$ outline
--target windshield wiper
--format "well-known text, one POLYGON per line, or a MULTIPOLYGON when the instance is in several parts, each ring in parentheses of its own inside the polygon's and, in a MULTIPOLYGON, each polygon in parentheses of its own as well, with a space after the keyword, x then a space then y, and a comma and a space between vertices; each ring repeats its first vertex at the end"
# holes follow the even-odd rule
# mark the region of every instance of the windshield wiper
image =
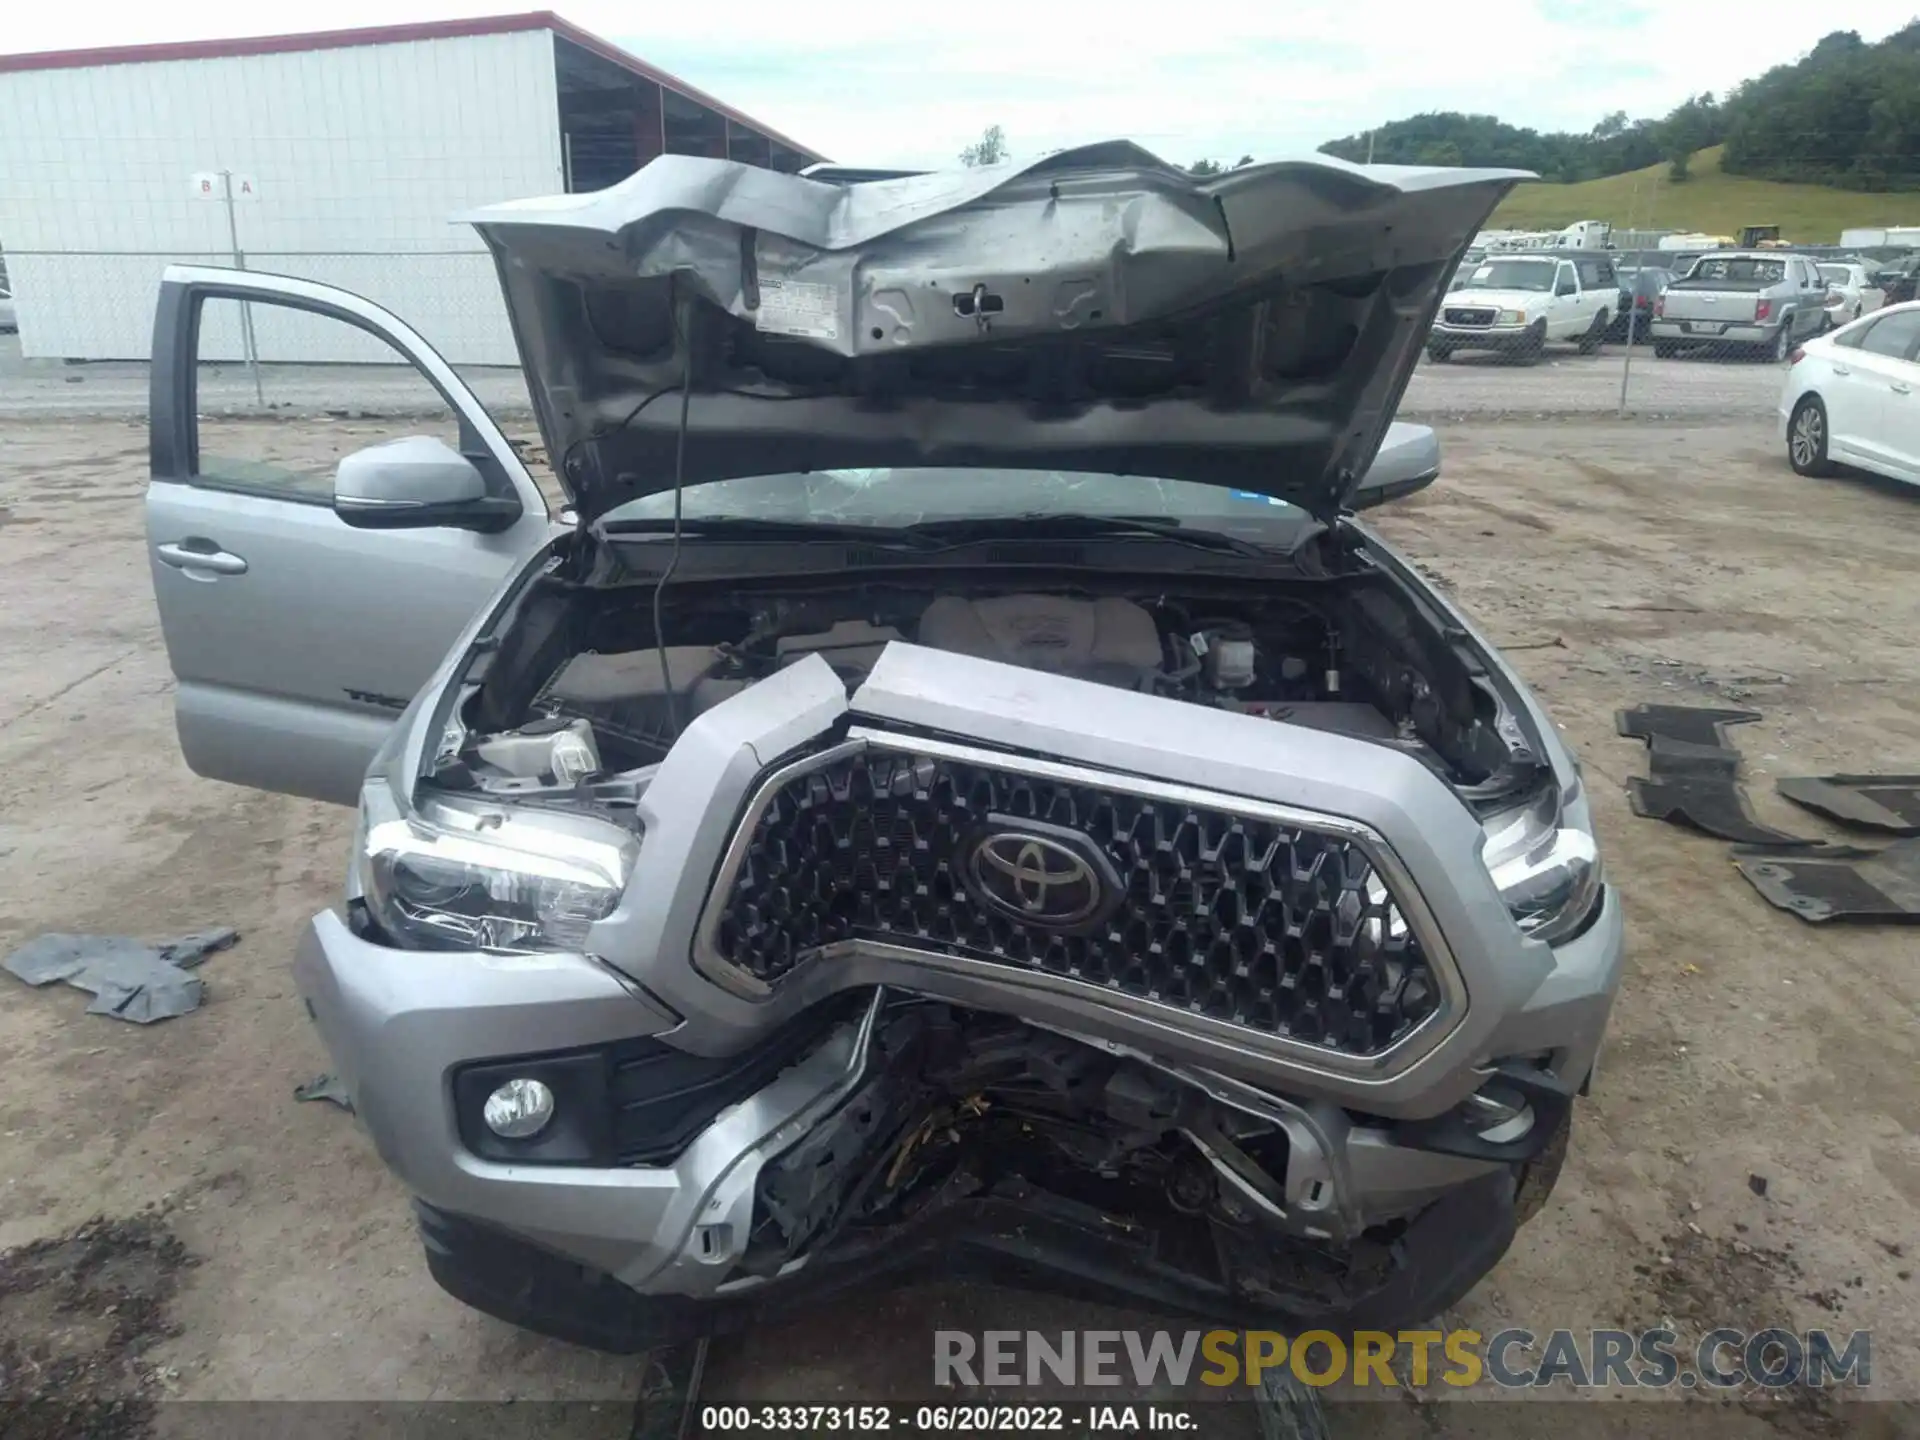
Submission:
MULTIPOLYGON (((824 540, 843 541, 852 540, 876 545, 918 550, 930 548, 912 529, 821 521, 806 521, 744 516, 682 516, 679 529, 683 536, 709 536, 733 539, 824 540)), ((606 535, 672 535, 675 526, 671 516, 643 516, 600 521, 599 529, 606 535)))
POLYGON ((904 528, 911 534, 959 541, 987 538, 1005 539, 1152 536, 1211 551, 1270 561, 1281 551, 1222 532, 1188 526, 1181 521, 1162 517, 1040 512, 924 522, 904 528))

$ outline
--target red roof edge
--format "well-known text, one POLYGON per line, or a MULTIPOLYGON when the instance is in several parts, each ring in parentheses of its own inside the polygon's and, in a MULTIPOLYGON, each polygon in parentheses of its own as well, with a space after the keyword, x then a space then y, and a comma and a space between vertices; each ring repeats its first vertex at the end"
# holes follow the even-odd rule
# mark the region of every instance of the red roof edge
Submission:
POLYGON ((0 73, 63 69, 182 60, 226 58, 548 30, 642 78, 664 86, 772 139, 814 161, 826 158, 726 104, 549 11, 279 35, 0 55, 0 73))

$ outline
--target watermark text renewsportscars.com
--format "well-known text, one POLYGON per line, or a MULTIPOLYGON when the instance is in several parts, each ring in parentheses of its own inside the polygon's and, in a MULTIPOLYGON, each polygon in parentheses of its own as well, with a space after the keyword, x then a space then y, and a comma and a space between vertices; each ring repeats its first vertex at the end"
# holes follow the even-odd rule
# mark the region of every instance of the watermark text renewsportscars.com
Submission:
POLYGON ((1289 1337, 1272 1331, 935 1331, 934 1382, 940 1387, 1095 1386, 1259 1386, 1263 1375, 1282 1372, 1305 1384, 1398 1387, 1397 1370, 1416 1387, 1434 1383, 1462 1389, 1485 1384, 1502 1389, 1576 1388, 1687 1389, 1868 1387, 1872 1379, 1872 1332, 1715 1329, 1690 1342, 1668 1328, 1535 1331, 1514 1328, 1486 1334, 1471 1329, 1335 1332, 1317 1329, 1289 1337))

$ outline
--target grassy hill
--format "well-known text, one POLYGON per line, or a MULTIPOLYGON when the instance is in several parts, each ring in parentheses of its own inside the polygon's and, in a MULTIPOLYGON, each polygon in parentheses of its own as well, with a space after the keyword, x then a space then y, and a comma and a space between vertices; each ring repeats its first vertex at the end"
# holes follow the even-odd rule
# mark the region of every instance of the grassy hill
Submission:
POLYGON ((1527 183, 1518 188, 1488 222, 1489 228, 1552 229, 1588 218, 1606 220, 1620 228, 1686 230, 1733 235, 1745 224, 1780 224, 1783 238, 1804 243, 1835 243, 1844 227, 1920 225, 1920 193, 1861 193, 1805 184, 1787 184, 1722 173, 1720 147, 1714 147, 1695 154, 1688 182, 1670 184, 1666 164, 1576 184, 1527 183))

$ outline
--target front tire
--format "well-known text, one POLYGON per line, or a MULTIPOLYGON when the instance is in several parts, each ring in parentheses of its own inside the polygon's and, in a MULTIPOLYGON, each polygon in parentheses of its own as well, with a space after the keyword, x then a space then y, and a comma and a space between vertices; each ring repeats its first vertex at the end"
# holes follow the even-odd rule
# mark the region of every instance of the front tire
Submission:
POLYGON ((1436 363, 1449 363, 1453 354, 1453 348, 1447 345, 1430 343, 1426 348, 1429 359, 1436 363))
POLYGON ((1578 340, 1578 352, 1583 355, 1591 355, 1598 352, 1607 336, 1610 319, 1608 312, 1603 309, 1597 313, 1587 333, 1578 340))
POLYGON ((1524 363, 1531 364, 1538 363, 1543 354, 1546 341, 1546 325, 1544 319, 1529 328, 1515 352, 1524 363))
POLYGON ((1823 478, 1834 474, 1834 466, 1828 457, 1829 419, 1823 403, 1818 396, 1808 395, 1799 400, 1792 413, 1788 425, 1787 448, 1790 465, 1797 475, 1812 478, 1823 478))
POLYGON ((1653 347, 1655 358, 1660 359, 1670 359, 1676 356, 1679 348, 1675 343, 1663 341, 1656 341, 1653 347))

